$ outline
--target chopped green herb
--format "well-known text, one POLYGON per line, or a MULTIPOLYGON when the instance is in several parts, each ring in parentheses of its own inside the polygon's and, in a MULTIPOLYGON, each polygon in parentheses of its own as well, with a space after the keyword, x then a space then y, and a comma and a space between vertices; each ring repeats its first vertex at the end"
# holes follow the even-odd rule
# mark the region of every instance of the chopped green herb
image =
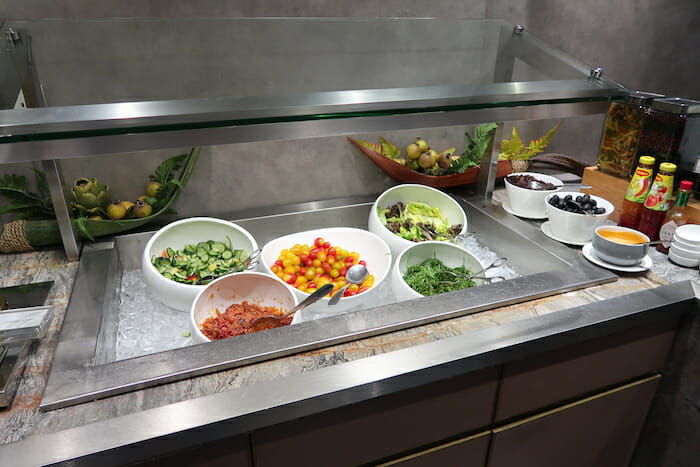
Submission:
POLYGON ((427 259, 417 265, 410 266, 406 271, 403 277, 404 281, 415 291, 425 296, 434 295, 472 287, 476 285, 472 278, 470 271, 464 267, 451 268, 446 266, 438 259, 427 259))
POLYGON ((191 335, 190 331, 186 331, 188 332, 183 333, 182 336, 183 337, 191 337, 191 335))

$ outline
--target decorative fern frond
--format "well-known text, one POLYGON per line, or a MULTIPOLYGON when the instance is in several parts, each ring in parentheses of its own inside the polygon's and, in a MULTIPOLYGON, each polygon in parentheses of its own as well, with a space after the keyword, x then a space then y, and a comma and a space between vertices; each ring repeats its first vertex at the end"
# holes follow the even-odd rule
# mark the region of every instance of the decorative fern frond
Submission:
POLYGON ((551 142, 555 133, 561 124, 558 124, 542 137, 538 139, 530 141, 529 145, 525 148, 516 126, 512 130, 512 135, 510 139, 502 141, 500 150, 499 159, 504 160, 527 160, 537 154, 541 153, 551 142))

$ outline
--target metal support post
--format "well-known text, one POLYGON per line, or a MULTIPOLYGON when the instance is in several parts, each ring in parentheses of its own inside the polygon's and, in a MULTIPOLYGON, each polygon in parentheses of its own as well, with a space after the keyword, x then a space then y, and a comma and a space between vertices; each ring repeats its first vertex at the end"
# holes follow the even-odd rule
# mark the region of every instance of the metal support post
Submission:
POLYGON ((64 188, 63 177, 59 161, 55 160, 44 160, 41 162, 43 171, 45 172, 53 205, 58 223, 60 233, 66 256, 69 261, 77 261, 80 257, 81 242, 74 228, 65 189, 64 188))

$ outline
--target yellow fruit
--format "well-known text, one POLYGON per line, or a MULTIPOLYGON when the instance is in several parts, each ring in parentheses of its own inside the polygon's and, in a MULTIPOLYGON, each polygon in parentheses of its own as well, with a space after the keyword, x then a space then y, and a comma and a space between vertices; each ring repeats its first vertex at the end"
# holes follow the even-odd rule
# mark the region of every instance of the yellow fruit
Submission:
POLYGON ((120 220, 126 217, 127 212, 127 208, 121 204, 118 200, 110 204, 107 208, 107 213, 110 218, 114 220, 120 220))
POLYGON ((143 218, 151 215, 152 211, 152 206, 144 200, 138 199, 132 209, 133 215, 138 218, 143 218))
POLYGON ((428 145, 426 141, 420 137, 417 137, 416 140, 415 144, 418 146, 421 152, 421 153, 427 151, 428 149, 428 145))
POLYGON ((98 215, 94 215, 87 218, 90 220, 103 220, 103 217, 98 215))
POLYGON ((146 193, 147 197, 155 197, 161 185, 159 182, 153 181, 148 184, 148 185, 146 189, 146 193))
POLYGON ((416 143, 412 143, 406 146, 406 157, 411 160, 417 160, 420 156, 423 151, 422 152, 420 148, 416 143))
POLYGON ((429 150, 423 153, 418 160, 419 166, 424 169, 428 169, 432 167, 437 162, 438 154, 433 150, 429 150))
POLYGON ((127 213, 134 205, 134 203, 130 201, 121 201, 120 204, 121 204, 127 209, 127 213))

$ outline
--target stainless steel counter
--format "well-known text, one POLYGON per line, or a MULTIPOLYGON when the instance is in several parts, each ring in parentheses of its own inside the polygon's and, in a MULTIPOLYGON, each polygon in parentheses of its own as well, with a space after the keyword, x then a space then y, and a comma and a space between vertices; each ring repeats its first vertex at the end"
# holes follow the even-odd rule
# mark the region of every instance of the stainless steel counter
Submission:
MULTIPOLYGON (((0 465, 40 465, 57 462, 73 465, 118 465, 217 439, 435 381, 648 322, 689 312, 696 306, 696 282, 680 282, 670 285, 653 274, 625 275, 614 282, 567 291, 513 305, 505 299, 494 308, 474 314, 455 313, 442 320, 358 338, 243 366, 42 413, 38 408, 77 264, 61 262, 57 251, 10 256, 0 278, 5 285, 52 277, 58 282, 49 300, 58 315, 49 336, 38 343, 12 408, 0 414, 1 437, 0 465), (280 386, 287 389, 283 395, 277 390, 280 386)), ((584 262, 579 251, 546 239, 536 223, 522 221, 502 212, 498 206, 485 206, 482 213, 514 228, 518 234, 535 240, 574 267, 592 268, 604 277, 611 277, 609 272, 584 262)))

